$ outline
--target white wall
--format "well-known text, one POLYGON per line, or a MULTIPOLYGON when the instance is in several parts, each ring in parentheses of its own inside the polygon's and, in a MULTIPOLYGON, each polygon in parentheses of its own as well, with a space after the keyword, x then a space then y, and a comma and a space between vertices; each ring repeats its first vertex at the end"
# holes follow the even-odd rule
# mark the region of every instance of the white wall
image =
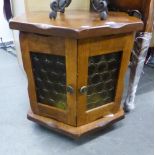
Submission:
POLYGON ((10 31, 8 23, 4 17, 3 12, 3 0, 0 0, 0 37, 2 37, 4 42, 11 41, 13 40, 13 38, 11 30, 10 31))
MULTIPOLYGON (((25 7, 24 0, 12 0, 13 15, 16 16, 18 16, 24 13, 25 11, 25 7)), ((20 46, 19 39, 19 31, 15 30, 13 30, 13 36, 16 47, 17 55, 19 63, 21 66, 22 68, 23 66, 22 59, 20 46)))
MULTIPOLYGON (((28 12, 31 11, 48 11, 52 10, 50 8, 50 2, 51 4, 52 0, 25 0, 26 9, 28 12)), ((76 9, 89 10, 90 0, 72 0, 72 2, 68 8, 65 9, 75 10, 76 9)))
POLYGON ((12 0, 12 2, 13 12, 14 16, 18 16, 24 13, 25 13, 25 7, 24 0, 12 0))

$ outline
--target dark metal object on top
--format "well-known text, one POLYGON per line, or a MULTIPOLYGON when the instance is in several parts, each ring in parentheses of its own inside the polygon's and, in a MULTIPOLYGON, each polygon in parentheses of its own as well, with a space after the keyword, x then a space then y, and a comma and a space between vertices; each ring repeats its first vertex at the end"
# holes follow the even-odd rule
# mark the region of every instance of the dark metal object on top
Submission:
MULTIPOLYGON (((142 19, 142 15, 140 11, 138 10, 127 10, 119 9, 113 6, 112 7, 109 3, 109 0, 90 0, 93 8, 94 10, 100 13, 100 19, 103 20, 107 19, 108 15, 108 7, 110 11, 120 11, 127 12, 130 16, 134 16, 138 18, 142 19)), ((51 2, 50 7, 52 10, 49 15, 50 18, 52 19, 56 19, 57 15, 57 12, 63 13, 65 12, 65 8, 69 6, 72 1, 73 0, 53 0, 55 1, 51 2)))
MULTIPOLYGON (((55 1, 51 2, 50 7, 52 11, 50 12, 49 17, 52 19, 56 19, 57 15, 57 12, 63 13, 65 12, 65 8, 69 6, 72 0, 53 0, 55 1)), ((107 19, 108 15, 108 0, 91 0, 92 5, 95 11, 99 12, 100 14, 100 19, 102 20, 107 19)))
POLYGON ((133 10, 119 9, 114 6, 110 5, 108 7, 110 11, 121 12, 125 12, 129 14, 129 16, 133 16, 139 18, 139 19, 143 19, 142 13, 138 10, 133 10))
POLYGON ((134 16, 140 19, 142 19, 142 15, 140 11, 138 10, 128 10, 127 12, 130 16, 134 16))
POLYGON ((99 12, 100 14, 100 19, 103 20, 107 19, 108 15, 108 0, 91 0, 92 5, 95 11, 99 12))
POLYGON ((69 6, 72 0, 53 0, 55 1, 51 2, 50 7, 52 10, 52 12, 50 12, 49 17, 52 19, 56 19, 57 15, 57 11, 58 12, 64 13, 65 12, 65 8, 69 6))

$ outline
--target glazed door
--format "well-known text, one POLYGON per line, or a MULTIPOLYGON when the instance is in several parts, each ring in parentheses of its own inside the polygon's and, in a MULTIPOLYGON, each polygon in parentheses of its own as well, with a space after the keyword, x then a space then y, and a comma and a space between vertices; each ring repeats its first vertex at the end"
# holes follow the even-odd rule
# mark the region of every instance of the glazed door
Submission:
POLYGON ((76 77, 77 69, 76 71, 77 47, 77 43, 75 40, 59 38, 55 37, 45 36, 33 34, 21 33, 20 37, 21 41, 22 54, 24 63, 24 67, 26 71, 28 78, 29 88, 29 92, 31 107, 34 113, 44 116, 53 118, 57 120, 71 125, 76 126, 76 90, 73 88, 76 88, 76 77))
POLYGON ((128 34, 126 35, 121 35, 117 37, 109 37, 105 38, 101 37, 96 39, 84 40, 80 40, 78 43, 78 90, 77 114, 77 126, 83 125, 104 117, 113 117, 115 113, 119 110, 120 106, 123 89, 123 84, 125 75, 129 61, 130 56, 133 45, 133 34, 128 34))

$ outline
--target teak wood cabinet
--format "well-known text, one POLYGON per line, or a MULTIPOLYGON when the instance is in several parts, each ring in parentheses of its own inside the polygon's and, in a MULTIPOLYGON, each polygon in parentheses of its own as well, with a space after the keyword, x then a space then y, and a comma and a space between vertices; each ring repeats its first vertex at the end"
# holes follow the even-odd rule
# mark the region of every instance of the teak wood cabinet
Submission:
POLYGON ((124 113, 120 105, 124 86, 124 79, 134 41, 134 36, 135 32, 140 30, 144 27, 142 21, 134 17, 129 16, 125 13, 117 12, 110 12, 107 20, 103 21, 99 19, 98 14, 82 11, 69 11, 63 15, 59 15, 57 19, 53 21, 48 18, 48 12, 41 12, 29 13, 20 17, 16 17, 10 21, 10 28, 20 30, 20 41, 24 66, 28 79, 29 87, 28 85, 31 109, 28 113, 28 119, 36 122, 54 130, 61 132, 73 137, 79 137, 82 135, 94 130, 99 129, 124 117, 124 113))

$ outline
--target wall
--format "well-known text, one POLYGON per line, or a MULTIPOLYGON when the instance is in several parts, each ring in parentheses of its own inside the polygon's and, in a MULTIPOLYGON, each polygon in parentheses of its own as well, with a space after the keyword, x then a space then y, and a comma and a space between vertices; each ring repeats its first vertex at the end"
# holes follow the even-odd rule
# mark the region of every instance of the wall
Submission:
POLYGON ((4 42, 12 41, 13 39, 12 32, 9 28, 9 27, 8 23, 4 17, 3 12, 3 0, 0 0, 0 37, 2 37, 4 42))
MULTIPOLYGON (((13 15, 16 16, 18 16, 24 13, 25 11, 25 7, 24 0, 12 0, 13 15)), ((14 40, 16 47, 17 54, 19 63, 23 68, 23 66, 22 60, 20 47, 19 40, 19 31, 13 30, 13 34, 14 40)))
MULTIPOLYGON (((51 1, 52 0, 45 0, 47 1, 43 0, 25 0, 25 4, 27 12, 28 11, 50 11, 50 6, 49 8, 51 1)), ((72 0, 72 2, 68 8, 66 9, 72 9, 70 10, 79 9, 88 10, 89 8, 90 0, 72 0)))

